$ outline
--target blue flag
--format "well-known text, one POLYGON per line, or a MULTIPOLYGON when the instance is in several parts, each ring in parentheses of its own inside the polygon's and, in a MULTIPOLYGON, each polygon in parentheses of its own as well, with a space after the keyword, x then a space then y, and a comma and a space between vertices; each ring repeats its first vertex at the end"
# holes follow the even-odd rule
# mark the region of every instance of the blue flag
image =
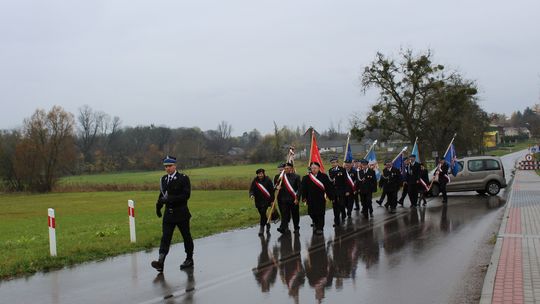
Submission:
POLYGON ((368 161, 370 165, 370 166, 375 172, 377 180, 379 180, 381 175, 379 169, 377 160, 376 155, 374 149, 371 149, 366 158, 368 161))
POLYGON ((418 149, 418 145, 416 141, 415 142, 413 148, 411 152, 411 155, 416 155, 416 159, 419 160, 420 160, 419 152, 418 149))
POLYGON ((450 148, 444 157, 445 161, 449 164, 450 171, 452 174, 452 175, 456 176, 459 171, 459 167, 457 164, 457 157, 455 149, 453 144, 451 144, 450 148))
POLYGON ((353 155, 352 153, 350 143, 347 147, 345 158, 345 161, 351 161, 351 163, 353 159, 353 155))
POLYGON ((401 177, 403 181, 405 178, 405 166, 403 154, 401 151, 400 153, 393 163, 392 166, 397 169, 401 172, 401 177))

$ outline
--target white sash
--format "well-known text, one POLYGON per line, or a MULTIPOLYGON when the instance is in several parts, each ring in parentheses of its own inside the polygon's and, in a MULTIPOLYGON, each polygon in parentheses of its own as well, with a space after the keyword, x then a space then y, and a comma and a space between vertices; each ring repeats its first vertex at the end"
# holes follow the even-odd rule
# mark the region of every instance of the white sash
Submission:
POLYGON ((284 177, 285 185, 287 190, 293 198, 296 198, 296 193, 293 188, 288 179, 286 174, 284 174, 283 177, 284 177))
POLYGON ((309 173, 309 176, 312 182, 316 185, 323 191, 325 191, 325 187, 323 183, 319 180, 311 173, 309 173))
POLYGON ((255 182, 257 187, 263 194, 267 199, 270 199, 271 198, 271 194, 269 192, 263 185, 258 182, 255 182))

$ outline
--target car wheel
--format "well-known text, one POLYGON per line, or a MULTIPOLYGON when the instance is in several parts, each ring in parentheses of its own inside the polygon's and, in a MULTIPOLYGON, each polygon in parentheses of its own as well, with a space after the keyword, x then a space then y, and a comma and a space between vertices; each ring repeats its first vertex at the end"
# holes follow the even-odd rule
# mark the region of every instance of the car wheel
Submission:
POLYGON ((491 181, 487 183, 486 187, 486 191, 489 195, 494 196, 498 194, 501 188, 498 182, 494 181, 491 181))
POLYGON ((432 197, 437 197, 440 193, 439 185, 437 184, 433 184, 431 188, 431 194, 434 196, 432 197))
POLYGON ((486 194, 486 190, 477 190, 476 192, 481 195, 485 195, 486 194))

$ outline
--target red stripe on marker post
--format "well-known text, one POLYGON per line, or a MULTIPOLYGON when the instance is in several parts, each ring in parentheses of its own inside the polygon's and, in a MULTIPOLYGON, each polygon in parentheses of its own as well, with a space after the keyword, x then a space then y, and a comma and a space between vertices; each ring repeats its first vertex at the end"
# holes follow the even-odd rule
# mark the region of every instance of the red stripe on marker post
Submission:
POLYGON ((134 208, 135 202, 132 200, 128 200, 128 214, 130 230, 130 241, 133 243, 137 242, 136 241, 135 219, 135 212, 134 208))
POLYGON ((50 208, 48 210, 48 218, 49 236, 50 250, 50 254, 51 256, 55 256, 57 255, 56 244, 56 235, 55 230, 56 226, 55 219, 55 213, 54 209, 50 208))

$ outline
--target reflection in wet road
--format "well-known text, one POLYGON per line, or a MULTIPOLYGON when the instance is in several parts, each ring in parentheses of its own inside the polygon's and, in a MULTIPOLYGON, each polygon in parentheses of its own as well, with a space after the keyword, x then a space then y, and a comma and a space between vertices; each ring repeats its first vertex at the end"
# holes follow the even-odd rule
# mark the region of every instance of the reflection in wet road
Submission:
MULTIPOLYGON (((182 245, 174 245, 166 262, 164 275, 159 275, 148 265, 157 254, 157 250, 126 255, 103 261, 0 283, 0 298, 2 303, 220 303, 227 301, 238 303, 335 303, 339 301, 381 303, 448 303, 460 285, 480 242, 485 242, 491 225, 501 213, 504 199, 498 196, 492 197, 454 194, 450 198, 450 204, 444 208, 436 198, 428 202, 428 208, 413 209, 398 208, 398 214, 390 215, 382 208, 376 208, 374 220, 366 220, 356 215, 339 229, 326 226, 323 236, 313 236, 308 218, 302 217, 300 234, 281 235, 272 228, 272 234, 261 238, 257 236, 258 227, 228 232, 196 241, 195 270, 188 272, 177 269, 184 257, 182 245)), ((326 222, 331 223, 332 213, 328 211, 326 222)))

